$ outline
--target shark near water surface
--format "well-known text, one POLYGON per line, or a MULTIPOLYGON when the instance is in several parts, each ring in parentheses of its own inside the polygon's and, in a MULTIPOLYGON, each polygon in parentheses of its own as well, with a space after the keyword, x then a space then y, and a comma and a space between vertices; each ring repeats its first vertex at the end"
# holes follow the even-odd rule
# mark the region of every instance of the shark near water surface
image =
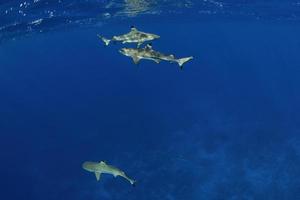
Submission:
POLYGON ((160 38, 160 36, 150 33, 143 32, 138 30, 134 27, 132 25, 130 32, 122 35, 117 36, 113 36, 112 39, 108 39, 98 34, 98 36, 105 44, 107 46, 109 45, 111 41, 116 42, 122 42, 122 44, 129 43, 137 43, 137 47, 138 47, 145 42, 160 38))

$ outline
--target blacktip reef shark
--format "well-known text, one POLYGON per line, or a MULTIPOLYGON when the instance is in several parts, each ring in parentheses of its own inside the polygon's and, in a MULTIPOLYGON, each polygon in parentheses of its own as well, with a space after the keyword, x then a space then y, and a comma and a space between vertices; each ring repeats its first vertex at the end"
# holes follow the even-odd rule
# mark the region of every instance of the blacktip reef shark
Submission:
POLYGON ((151 44, 147 44, 144 48, 123 48, 119 50, 120 53, 124 55, 132 58, 135 64, 138 64, 141 59, 144 59, 151 60, 157 63, 160 63, 161 60, 172 62, 177 62, 181 70, 182 68, 183 70, 183 64, 194 58, 192 56, 178 59, 173 55, 165 55, 159 52, 152 49, 152 45, 151 44))
POLYGON ((95 174, 97 181, 99 181, 101 177, 101 174, 105 173, 106 174, 110 174, 114 176, 115 177, 120 176, 124 178, 128 181, 130 182, 130 184, 134 186, 136 182, 135 180, 129 178, 124 172, 117 168, 113 166, 106 164, 107 163, 103 161, 97 162, 91 162, 87 161, 89 162, 84 162, 82 165, 83 169, 90 172, 95 173, 95 174))
POLYGON ((130 32, 122 35, 117 36, 113 36, 112 39, 108 39, 98 34, 97 36, 103 41, 106 46, 108 46, 109 45, 111 41, 118 42, 122 42, 123 44, 128 43, 137 43, 137 45, 138 49, 144 42, 149 41, 160 38, 160 36, 154 34, 142 32, 138 30, 133 26, 131 26, 131 28, 130 32))

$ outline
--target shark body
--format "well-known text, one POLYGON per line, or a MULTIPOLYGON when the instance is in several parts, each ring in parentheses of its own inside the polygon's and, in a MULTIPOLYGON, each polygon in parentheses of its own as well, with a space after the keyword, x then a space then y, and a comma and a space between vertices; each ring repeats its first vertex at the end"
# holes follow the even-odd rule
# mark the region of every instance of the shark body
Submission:
POLYGON ((110 39, 108 39, 100 35, 97 36, 104 42, 104 43, 107 47, 109 45, 111 41, 120 42, 124 43, 122 44, 129 43, 137 43, 137 47, 140 47, 140 45, 147 41, 152 41, 152 40, 160 38, 160 36, 150 33, 143 32, 138 30, 134 27, 132 25, 130 32, 122 35, 116 36, 114 36, 110 39))
POLYGON ((90 172, 95 173, 95 174, 97 181, 99 181, 101 177, 101 174, 110 174, 114 176, 115 177, 120 176, 124 178, 128 181, 129 181, 131 185, 135 185, 135 183, 136 181, 128 177, 124 172, 117 168, 111 165, 105 164, 107 163, 103 161, 97 162, 91 162, 87 161, 89 162, 84 162, 82 165, 83 169, 90 172))
POLYGON ((151 60, 157 63, 161 63, 159 62, 163 60, 166 61, 179 63, 178 64, 181 69, 183 69, 183 64, 194 58, 192 56, 184 58, 177 59, 174 55, 166 55, 152 49, 152 45, 147 44, 144 48, 123 48, 119 50, 120 53, 124 55, 132 58, 135 64, 138 64, 141 59, 151 60))

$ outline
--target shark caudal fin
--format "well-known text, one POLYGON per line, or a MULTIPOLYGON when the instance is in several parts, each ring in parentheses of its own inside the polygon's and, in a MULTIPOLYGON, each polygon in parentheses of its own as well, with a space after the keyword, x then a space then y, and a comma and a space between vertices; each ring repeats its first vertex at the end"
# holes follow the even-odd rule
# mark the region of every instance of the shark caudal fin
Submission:
POLYGON ((111 41, 111 40, 101 36, 102 35, 97 35, 104 43, 107 47, 111 41))
POLYGON ((193 56, 192 56, 190 57, 189 57, 178 59, 176 61, 178 64, 181 70, 182 68, 183 70, 183 64, 193 59, 193 56))
POLYGON ((136 182, 134 179, 131 183, 131 184, 134 188, 136 185, 137 180, 136 182))

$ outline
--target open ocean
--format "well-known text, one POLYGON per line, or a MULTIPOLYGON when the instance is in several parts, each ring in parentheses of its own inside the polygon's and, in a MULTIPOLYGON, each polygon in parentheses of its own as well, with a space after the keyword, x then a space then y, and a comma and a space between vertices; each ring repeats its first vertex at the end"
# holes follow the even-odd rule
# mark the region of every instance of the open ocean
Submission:
MULTIPOLYGON (((300 200, 300 0, 93 0, 0 0, 0 200, 300 200), (118 51, 123 47, 137 48, 135 44, 123 44, 115 41, 107 46, 97 37, 97 33, 107 38, 128 33, 132 25, 141 31, 160 35, 159 39, 151 41, 153 49, 166 54, 173 54, 178 58, 194 56, 181 70, 177 63, 162 61, 158 64, 150 60, 141 60, 138 65, 118 51), (84 161, 105 162, 122 170, 130 177, 137 181, 134 188, 123 178, 105 174, 97 181, 95 175, 81 167, 84 161)), ((139 48, 144 48, 148 41, 139 48)))

